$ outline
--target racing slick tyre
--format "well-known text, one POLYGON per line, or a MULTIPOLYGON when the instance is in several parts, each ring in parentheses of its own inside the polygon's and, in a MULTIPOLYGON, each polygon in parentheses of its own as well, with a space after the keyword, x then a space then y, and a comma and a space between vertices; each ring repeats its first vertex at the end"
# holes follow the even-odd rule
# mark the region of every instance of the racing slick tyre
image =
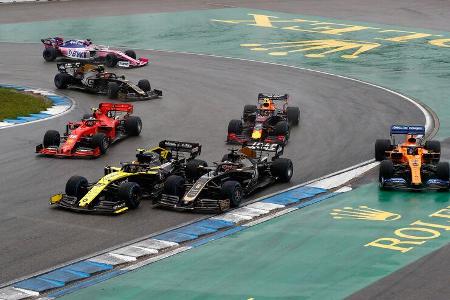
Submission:
POLYGON ((289 124, 295 126, 299 124, 300 118, 300 111, 299 107, 287 107, 286 111, 287 117, 289 124))
POLYGON ((135 209, 139 207, 141 201, 142 195, 141 189, 139 185, 135 182, 124 182, 119 185, 118 195, 120 199, 125 201, 125 202, 130 209, 135 209))
POLYGON ((439 154, 435 156, 434 162, 439 162, 440 159, 441 147, 440 141, 432 140, 428 141, 426 141, 424 146, 426 150, 429 150, 435 153, 439 153, 439 154))
POLYGON ((278 158, 274 160, 270 166, 270 170, 272 175, 276 177, 277 177, 280 182, 289 182, 293 174, 293 164, 291 160, 286 158, 278 158))
POLYGON ((49 62, 54 61, 57 57, 57 50, 54 48, 45 48, 43 52, 43 57, 45 61, 49 62))
POLYGON ((131 50, 127 50, 123 53, 126 53, 124 54, 134 59, 136 59, 136 55, 135 51, 131 50))
POLYGON ((57 148, 60 144, 60 135, 58 131, 54 130, 48 130, 45 134, 43 140, 43 144, 44 148, 47 148, 51 146, 56 146, 57 148))
POLYGON ((383 179, 389 179, 393 177, 394 173, 394 166, 392 161, 390 160, 382 160, 380 164, 379 171, 379 182, 382 183, 383 181, 383 179))
POLYGON ((62 73, 59 73, 55 75, 54 79, 54 83, 58 90, 59 89, 66 89, 69 83, 71 83, 71 81, 72 77, 70 75, 62 73))
POLYGON ((384 152, 391 150, 392 148, 391 141, 387 139, 377 139, 375 143, 375 160, 377 161, 381 161, 385 159, 386 159, 386 153, 384 152))
POLYGON ((118 60, 117 59, 115 55, 111 54, 107 54, 105 58, 105 63, 107 67, 115 67, 117 63, 118 60))
POLYGON ((436 172, 436 176, 438 179, 448 181, 450 178, 450 167, 448 162, 439 162, 437 165, 436 172))
POLYGON ((245 122, 249 121, 254 122, 255 117, 254 113, 255 114, 257 110, 257 106, 255 105, 246 105, 244 106, 243 115, 243 119, 245 122))
POLYGON ((94 116, 92 115, 94 114, 85 114, 82 116, 82 120, 86 120, 94 116))
POLYGON ((69 196, 76 197, 79 201, 87 192, 88 182, 86 178, 81 176, 75 176, 77 175, 70 177, 66 184, 65 191, 65 193, 69 196))
POLYGON ((107 88, 107 96, 111 99, 117 99, 119 94, 120 88, 119 84, 115 82, 109 82, 107 88))
POLYGON ((146 79, 142 79, 138 82, 137 86, 145 92, 151 91, 151 87, 150 82, 146 79))
POLYGON ((241 120, 234 119, 229 122, 228 129, 228 133, 241 134, 243 129, 243 125, 241 120))
POLYGON ((109 141, 107 136, 103 133, 96 133, 92 138, 92 145, 94 149, 98 147, 100 151, 101 154, 105 154, 106 153, 109 146, 109 141))
POLYGON ((242 200, 243 195, 243 191, 241 186, 239 182, 230 180, 232 181, 227 181, 222 185, 221 189, 222 195, 227 198, 225 199, 230 199, 230 207, 234 208, 239 206, 242 200))
POLYGON ((287 136, 289 131, 289 127, 288 122, 284 121, 279 121, 281 122, 276 123, 274 129, 274 134, 278 136, 278 135, 287 136))
POLYGON ((140 117, 134 116, 129 116, 129 117, 125 119, 125 127, 126 131, 129 136, 138 136, 140 133, 142 129, 142 121, 140 117))
POLYGON ((176 175, 170 175, 166 180, 164 184, 164 193, 173 196, 177 196, 181 199, 184 195, 185 191, 185 180, 183 177, 176 175))
POLYGON ((196 180, 200 178, 201 176, 205 174, 205 170, 202 168, 208 166, 206 162, 202 160, 196 159, 194 159, 189 161, 186 165, 185 171, 186 173, 186 177, 192 180, 196 180))

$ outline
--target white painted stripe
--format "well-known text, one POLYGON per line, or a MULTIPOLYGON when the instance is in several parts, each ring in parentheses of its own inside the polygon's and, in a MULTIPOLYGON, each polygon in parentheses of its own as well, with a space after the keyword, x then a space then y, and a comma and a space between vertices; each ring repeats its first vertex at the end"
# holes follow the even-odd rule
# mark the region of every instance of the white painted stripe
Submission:
POLYGON ((283 208, 286 206, 284 205, 271 203, 261 202, 256 202, 246 205, 245 207, 270 211, 278 209, 283 208))
POLYGON ((268 210, 264 210, 252 208, 250 207, 245 206, 240 208, 239 208, 232 211, 233 215, 234 214, 245 216, 254 217, 269 213, 269 211, 268 210))
POLYGON ((130 261, 128 258, 126 259, 122 257, 114 255, 109 254, 111 253, 107 253, 89 259, 88 261, 91 261, 100 263, 109 264, 115 266, 121 264, 126 263, 130 261))
POLYGON ((255 220, 244 224, 241 226, 249 227, 265 222, 272 219, 283 215, 289 213, 298 209, 297 207, 293 207, 275 213, 261 218, 255 220))
POLYGON ((6 127, 11 126, 14 124, 12 123, 4 122, 0 122, 0 127, 6 127))
POLYGON ((49 108, 45 111, 42 111, 42 113, 46 113, 52 115, 58 115, 64 112, 70 108, 70 105, 57 105, 49 108))
POLYGON ((348 192, 352 190, 352 187, 348 186, 343 186, 345 187, 342 187, 334 191, 334 193, 343 193, 348 192))
POLYGON ((354 178, 358 177, 379 164, 378 162, 374 162, 367 165, 359 167, 337 175, 324 179, 320 180, 308 185, 310 187, 321 188, 329 190, 337 187, 341 186, 354 178))
POLYGON ((192 248, 193 247, 183 246, 170 251, 164 253, 155 257, 150 258, 124 268, 122 270, 126 271, 130 271, 155 262, 169 257, 179 253, 183 252, 192 248))
POLYGON ((227 213, 225 213, 225 214, 214 217, 212 219, 227 221, 235 223, 239 223, 243 221, 248 221, 252 219, 252 217, 242 215, 234 214, 231 212, 227 213))
POLYGON ((120 248, 111 252, 111 254, 116 254, 133 257, 137 257, 136 258, 144 256, 158 253, 158 250, 140 247, 136 247, 136 246, 131 245, 121 248, 120 248))
POLYGON ((27 298, 31 296, 37 296, 40 294, 37 292, 20 289, 9 286, 4 288, 0 289, 0 299, 3 300, 18 300, 27 298))
POLYGON ((175 242, 166 241, 155 239, 146 239, 148 240, 144 240, 137 243, 131 244, 134 246, 151 249, 158 250, 159 250, 171 247, 178 246, 179 244, 175 242))
POLYGON ((116 257, 116 258, 124 260, 128 262, 135 261, 136 261, 136 257, 127 255, 112 253, 113 252, 107 254, 110 254, 112 256, 116 257))

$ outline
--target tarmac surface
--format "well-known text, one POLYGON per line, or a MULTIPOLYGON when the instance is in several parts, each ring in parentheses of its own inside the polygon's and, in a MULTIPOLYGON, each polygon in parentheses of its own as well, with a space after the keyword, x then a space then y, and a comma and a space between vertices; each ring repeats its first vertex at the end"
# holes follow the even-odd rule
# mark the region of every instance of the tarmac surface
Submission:
MULTIPOLYGON (((107 156, 96 160, 79 161, 36 158, 33 151, 47 128, 62 130, 66 121, 77 119, 103 98, 74 92, 64 92, 78 102, 73 112, 60 118, 31 125, 27 125, 0 131, 0 161, 3 165, 0 182, 1 235, 0 255, 1 283, 154 232, 204 216, 153 209, 146 203, 138 210, 117 218, 79 215, 49 209, 47 203, 48 194, 63 190, 65 181, 71 174, 80 173, 93 180, 100 176, 104 165, 132 158, 135 147, 154 144, 164 138, 197 139, 205 145, 203 159, 216 160, 227 148, 223 143, 228 119, 239 117, 243 103, 252 103, 260 90, 288 91, 302 110, 301 127, 294 130, 285 155, 295 159, 296 173, 293 184, 320 176, 372 157, 372 141, 394 121, 422 122, 423 118, 413 106, 385 92, 349 81, 292 69, 255 63, 235 62, 223 59, 172 54, 139 52, 151 57, 154 63, 147 68, 124 72, 134 79, 149 77, 155 88, 162 88, 165 94, 164 99, 146 103, 136 103, 136 113, 145 119, 142 137, 128 140, 112 147, 107 156)), ((345 4, 338 0, 319 1, 238 1, 175 1, 109 1, 105 9, 105 1, 80 1, 3 5, 0 10, 0 23, 107 15, 218 8, 236 6, 292 12, 337 18, 443 30, 449 30, 450 3, 435 0, 429 1, 360 1, 346 0, 345 4)), ((354 299, 377 298, 437 299, 449 293, 447 265, 442 263, 450 258, 450 247, 447 246, 353 295, 354 299)), ((41 45, 15 45, 3 43, 0 47, 0 81, 51 89, 55 66, 41 61, 41 45)))

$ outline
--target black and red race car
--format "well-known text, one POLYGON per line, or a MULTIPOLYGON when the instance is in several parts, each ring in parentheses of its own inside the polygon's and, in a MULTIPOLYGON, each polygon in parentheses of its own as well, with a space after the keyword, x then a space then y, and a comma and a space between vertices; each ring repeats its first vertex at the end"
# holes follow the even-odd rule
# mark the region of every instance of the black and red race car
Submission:
POLYGON ((69 122, 66 126, 66 131, 61 138, 59 131, 53 130, 49 130, 44 134, 43 143, 36 147, 36 153, 48 156, 65 157, 97 157, 105 153, 111 144, 119 140, 129 136, 138 136, 142 128, 142 122, 140 118, 136 116, 130 116, 133 112, 133 105, 126 104, 100 103, 98 108, 93 109, 93 113, 84 115, 81 121, 73 122, 69 122))
POLYGON ((275 143, 285 145, 289 138, 291 126, 295 126, 299 124, 300 116, 300 111, 298 107, 294 106, 288 106, 289 94, 280 95, 266 94, 260 93, 258 96, 258 101, 257 105, 245 105, 242 120, 230 120, 228 127, 227 143, 234 144, 244 144, 248 142, 256 142, 275 143))

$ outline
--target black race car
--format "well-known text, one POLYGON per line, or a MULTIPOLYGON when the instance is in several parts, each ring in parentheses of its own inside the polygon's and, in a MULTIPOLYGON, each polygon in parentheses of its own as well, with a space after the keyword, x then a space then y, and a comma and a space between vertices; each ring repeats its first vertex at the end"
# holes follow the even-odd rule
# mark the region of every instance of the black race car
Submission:
POLYGON ((240 149, 231 149, 229 153, 225 154, 220 162, 215 162, 215 167, 207 167, 206 162, 199 160, 193 160, 187 164, 184 174, 171 175, 165 181, 163 193, 157 204, 164 207, 189 210, 222 211, 239 206, 243 198, 260 188, 279 182, 289 182, 293 174, 293 162, 289 159, 280 157, 283 151, 283 145, 258 142, 245 146, 240 149))
POLYGON ((80 62, 76 62, 66 63, 58 63, 57 66, 59 73, 55 75, 54 81, 55 85, 58 89, 64 89, 69 88, 83 90, 88 92, 106 95, 111 99, 118 99, 126 101, 139 100, 148 100, 158 98, 162 96, 162 91, 156 89, 152 90, 149 81, 146 79, 139 80, 138 84, 136 85, 130 81, 125 79, 125 76, 119 76, 114 73, 106 72, 103 66, 80 62))
POLYGON ((105 175, 96 182, 88 183, 87 179, 81 176, 72 176, 67 182, 65 189, 65 194, 56 194, 51 197, 50 203, 58 207, 75 211, 108 214, 118 214, 138 207, 142 198, 147 199, 159 198, 162 193, 165 179, 174 174, 183 174, 186 165, 201 153, 201 145, 197 143, 182 142, 165 140, 160 142, 158 147, 152 148, 147 150, 139 149, 135 161, 122 163, 121 167, 114 167, 108 166, 104 168, 105 175))

